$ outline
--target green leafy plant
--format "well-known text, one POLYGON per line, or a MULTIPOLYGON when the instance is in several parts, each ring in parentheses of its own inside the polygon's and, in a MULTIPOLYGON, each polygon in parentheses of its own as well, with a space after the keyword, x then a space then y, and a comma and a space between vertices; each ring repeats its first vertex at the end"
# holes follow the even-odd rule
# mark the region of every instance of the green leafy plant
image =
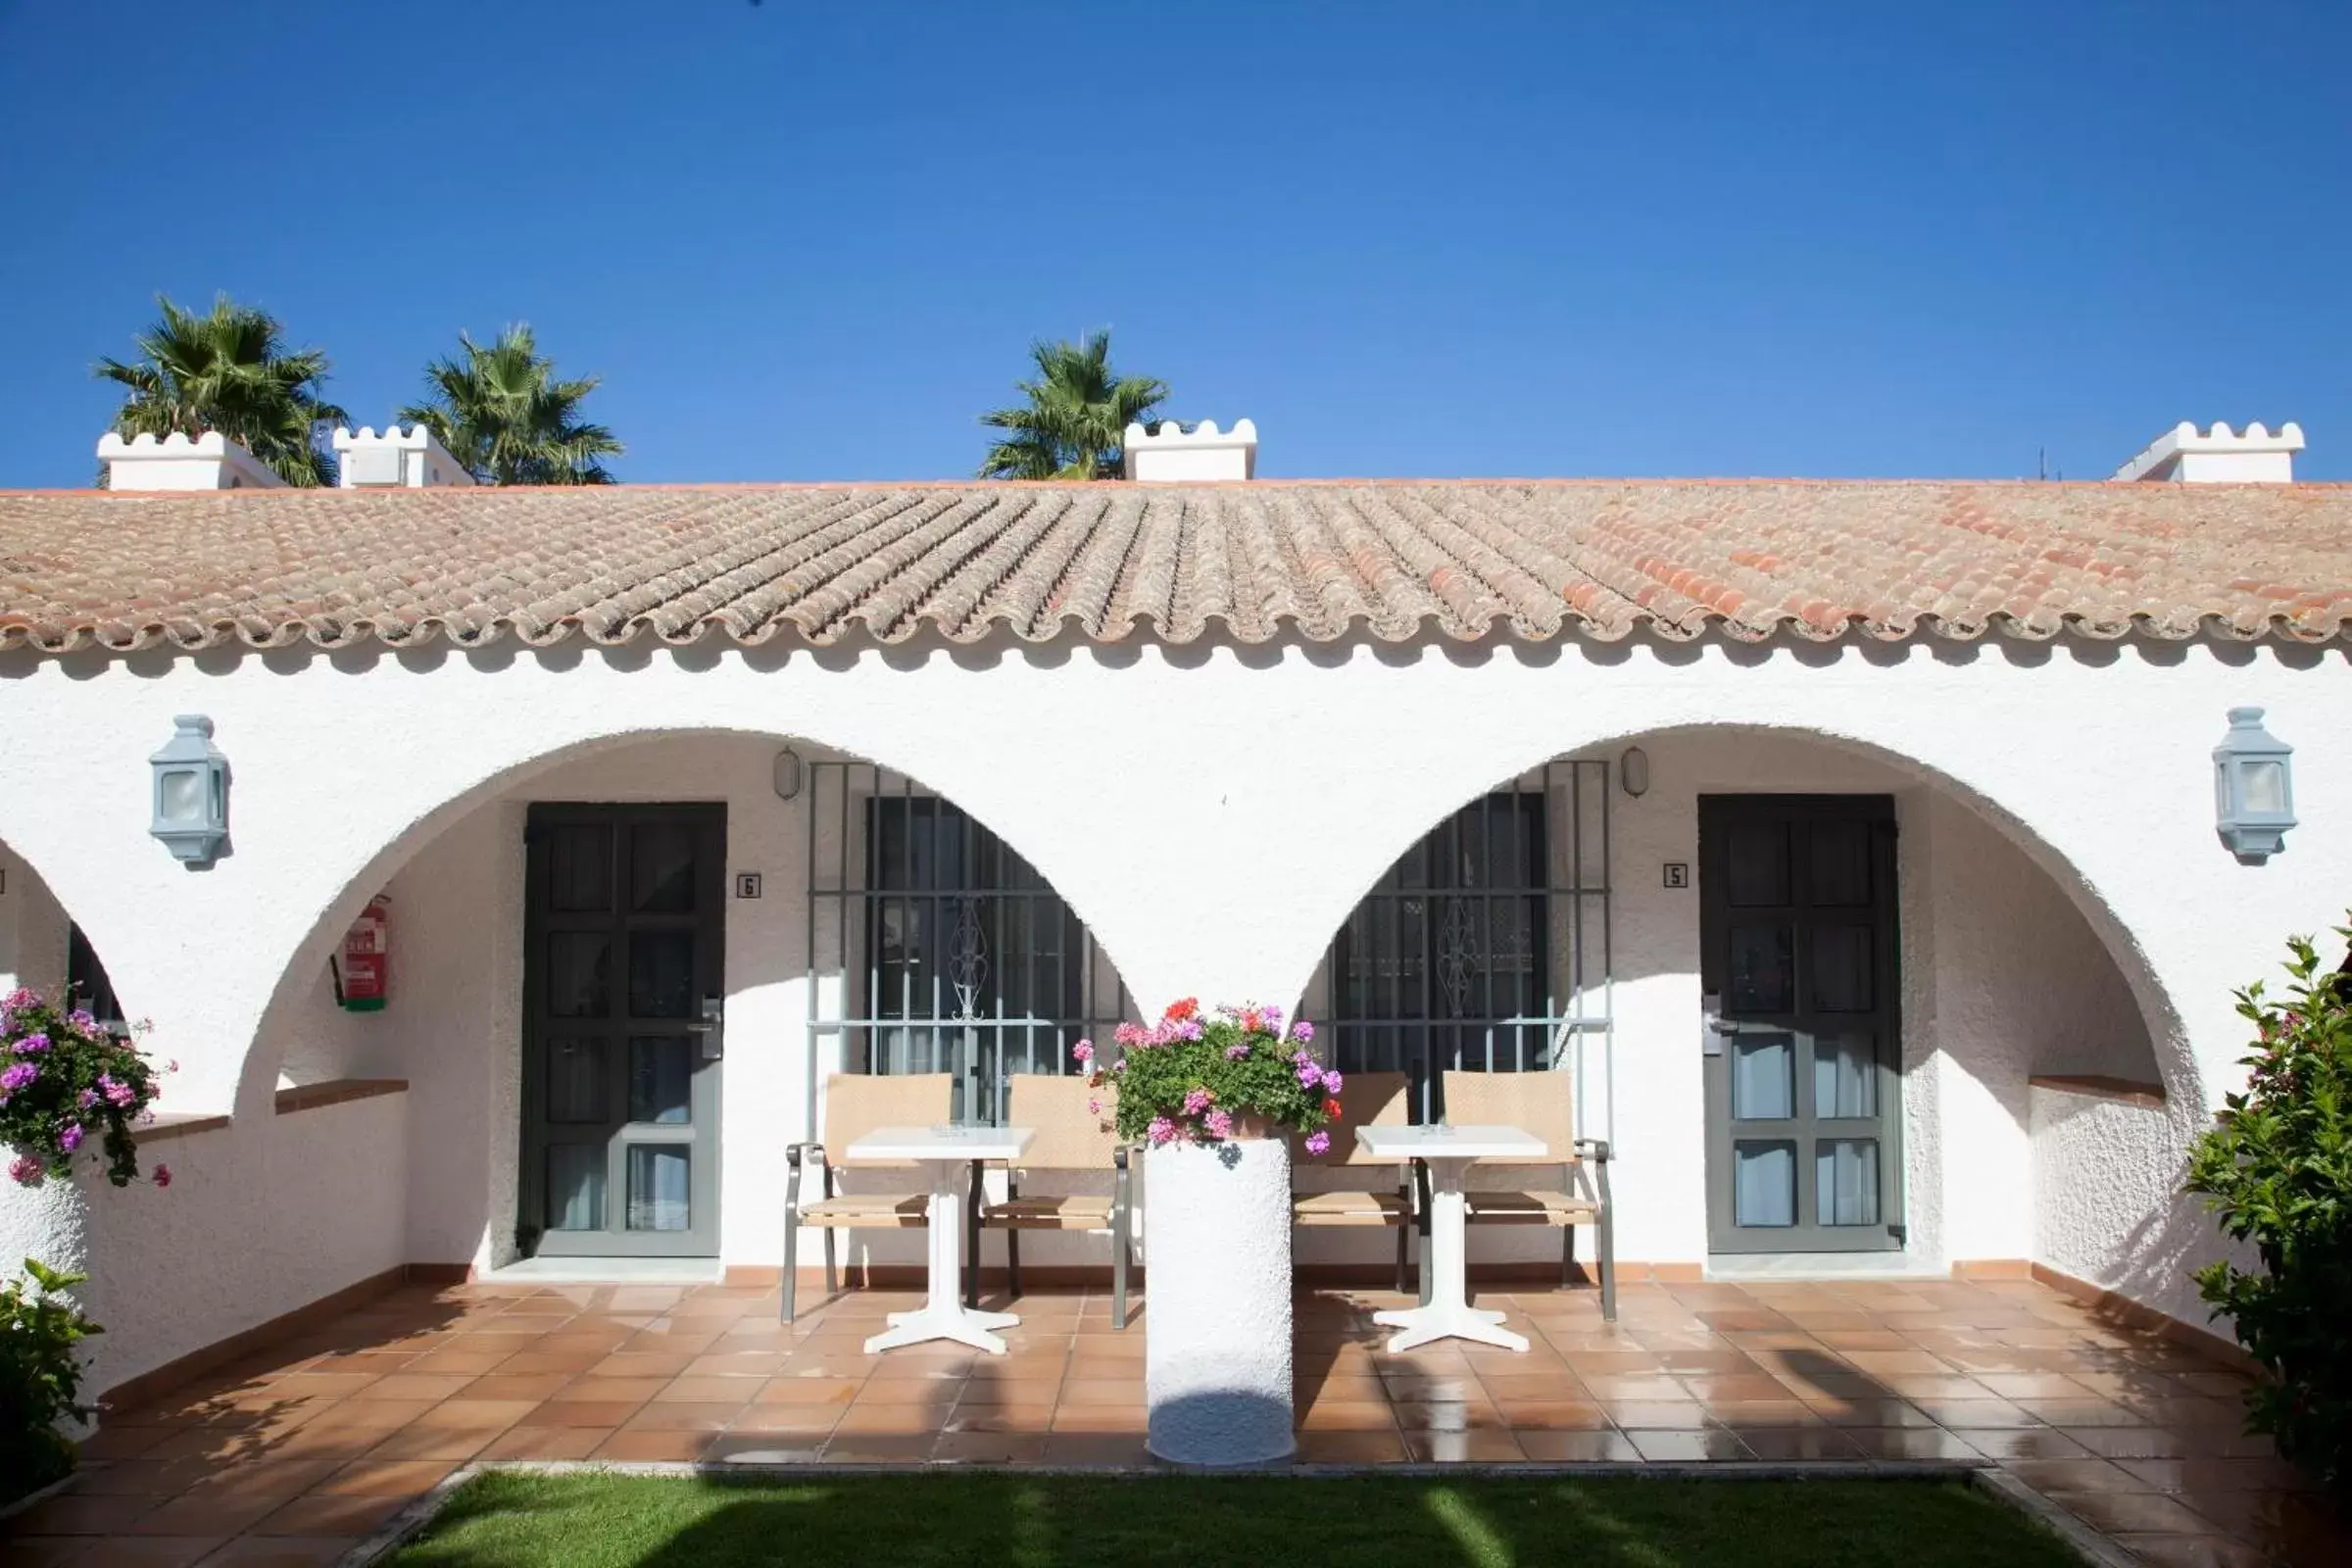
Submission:
MULTIPOLYGON (((84 1008, 62 1009, 27 988, 0 997, 0 1143, 16 1150, 8 1173, 19 1185, 37 1186, 48 1178, 68 1179, 76 1157, 95 1157, 116 1187, 125 1186, 138 1175, 134 1131, 160 1094, 157 1069, 130 1039, 110 1033, 84 1008)), ((158 1164, 152 1177, 158 1186, 170 1186, 170 1168, 158 1164)))
POLYGON ((399 411, 400 421, 423 423, 481 485, 607 485, 613 480, 601 459, 624 454, 625 448, 609 427, 582 418, 582 405, 599 384, 598 377, 558 378, 552 359, 538 353, 531 327, 519 323, 508 326, 493 342, 483 345, 461 333, 461 355, 436 360, 425 368, 430 397, 399 411))
POLYGON ((105 358, 94 368, 96 377, 123 388, 125 398, 116 416, 116 430, 123 436, 220 433, 239 443, 292 487, 331 486, 337 477, 326 432, 349 416, 322 394, 330 363, 318 350, 288 348, 280 322, 265 311, 219 296, 209 314, 199 315, 158 295, 159 318, 135 339, 140 357, 130 363, 105 358))
POLYGON ((74 1464, 74 1447, 57 1428, 60 1421, 85 1412, 77 1400, 82 1371, 76 1352, 77 1342, 103 1331, 60 1294, 84 1281, 84 1275, 56 1271, 29 1257, 24 1263, 27 1279, 0 1282, 0 1501, 37 1490, 70 1472, 74 1464))
POLYGON ((2224 1259, 2197 1272, 2199 1291, 2216 1315, 2230 1314, 2239 1343, 2272 1374, 2250 1394, 2250 1426, 2273 1437, 2280 1452, 2334 1486, 2352 1483, 2352 1339, 2343 1330, 2342 1311, 2352 1297, 2352 978, 2324 970, 2312 941, 2295 937, 2285 970, 2291 981, 2282 1000, 2273 1001, 2259 981, 2238 994, 2238 1010, 2255 1028, 2254 1054, 2242 1059, 2250 1077, 2192 1147, 2186 1187, 2203 1196, 2227 1236, 2253 1249, 2261 1267, 2249 1271, 2224 1259))
POLYGON ((1132 423, 1153 423, 1156 408, 1170 396, 1168 386, 1155 378, 1120 375, 1109 362, 1109 332, 1086 333, 1081 342, 1037 342, 1030 348, 1036 378, 1015 383, 1023 402, 982 415, 982 424, 1007 433, 992 445, 978 473, 981 478, 1030 480, 1118 479, 1122 473, 1125 430, 1132 423))
POLYGON ((1328 1123, 1341 1114, 1342 1074, 1319 1063, 1308 1047, 1314 1030, 1302 1019, 1285 1031, 1282 1008, 1222 1006, 1205 1016, 1192 998, 1175 1003, 1155 1026, 1121 1023, 1114 1036, 1123 1054, 1106 1067, 1097 1062, 1093 1044, 1081 1041, 1073 1053, 1096 1087, 1110 1087, 1116 1099, 1114 1127, 1120 1138, 1152 1144, 1218 1143, 1246 1132, 1252 1121, 1307 1134, 1307 1151, 1321 1154, 1329 1146, 1328 1123))

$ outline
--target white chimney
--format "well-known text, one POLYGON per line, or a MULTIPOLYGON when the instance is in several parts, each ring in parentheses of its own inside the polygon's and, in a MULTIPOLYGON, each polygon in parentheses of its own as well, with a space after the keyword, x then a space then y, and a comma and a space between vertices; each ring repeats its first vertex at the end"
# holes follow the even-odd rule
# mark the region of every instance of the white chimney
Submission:
POLYGON ((338 457, 339 488, 411 488, 453 485, 472 486, 476 481, 436 439, 427 426, 420 422, 405 432, 396 424, 379 437, 371 427, 364 427, 356 434, 341 426, 333 432, 332 446, 338 457))
POLYGON ((2233 434, 2228 424, 2217 422, 2204 434, 2185 420, 2160 436, 2114 473, 2114 479, 2187 483, 2257 482, 2288 483, 2293 481, 2293 455, 2306 446, 2299 424, 2289 420, 2274 434, 2258 421, 2245 426, 2243 434, 2233 434))
POLYGON ((1227 482, 1253 479, 1257 437, 1253 421, 1243 417, 1222 434, 1214 420, 1202 420, 1193 431, 1183 431, 1174 420, 1161 421, 1157 433, 1148 432, 1142 424, 1130 423, 1124 431, 1123 466, 1126 479, 1147 482, 1227 482))
POLYGON ((96 454, 106 466, 108 489, 119 491, 198 491, 283 487, 285 481, 239 444, 213 430, 192 439, 176 431, 159 441, 152 433, 142 433, 127 441, 112 430, 99 441, 96 454))

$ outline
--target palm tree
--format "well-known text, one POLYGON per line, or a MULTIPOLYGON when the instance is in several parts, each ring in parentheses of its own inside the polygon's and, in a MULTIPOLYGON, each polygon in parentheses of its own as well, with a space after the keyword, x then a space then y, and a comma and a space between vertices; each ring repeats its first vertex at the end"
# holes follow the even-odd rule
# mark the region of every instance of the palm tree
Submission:
POLYGON ((1012 433, 993 444, 979 472, 984 479, 1092 479, 1120 477, 1124 434, 1127 424, 1146 421, 1170 393, 1165 383, 1149 377, 1119 377, 1108 364, 1108 330, 1086 334, 1081 344, 1037 342, 1030 348, 1038 377, 1015 384, 1027 403, 982 415, 982 424, 1012 433))
POLYGON ((222 293, 208 316, 195 315, 159 294, 160 318, 135 339, 141 358, 131 363, 102 358, 92 373, 128 389, 115 425, 122 436, 220 433, 234 439, 292 486, 332 484, 336 472, 324 435, 348 416, 320 394, 330 364, 322 353, 310 349, 287 351, 279 321, 263 310, 239 305, 222 293))
POLYGON ((400 409, 399 420, 423 423, 479 483, 499 485, 612 484, 612 474, 598 460, 626 451, 609 427, 581 420, 580 407, 600 378, 556 379, 552 360, 539 355, 527 323, 508 326, 492 344, 482 345, 461 332, 462 356, 438 360, 426 368, 430 400, 400 409))

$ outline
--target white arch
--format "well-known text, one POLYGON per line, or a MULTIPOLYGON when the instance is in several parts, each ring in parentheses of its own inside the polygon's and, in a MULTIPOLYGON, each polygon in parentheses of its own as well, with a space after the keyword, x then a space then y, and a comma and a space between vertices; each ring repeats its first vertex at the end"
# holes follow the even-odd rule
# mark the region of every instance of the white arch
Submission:
MULTIPOLYGON (((1437 811, 1398 835, 1392 823, 1386 844, 1366 843, 1361 876, 1326 928, 1326 944, 1384 873, 1437 824, 1486 792, 1560 757, 1603 753, 1611 757, 1645 740, 1673 737, 1720 737, 1734 742, 1743 736, 1801 739, 1876 762, 1949 796, 2028 857, 2082 917, 2132 992, 2170 1097, 2186 1103, 2202 1103, 2204 1081, 2176 1003, 2138 940, 2098 888, 2072 859, 1985 789, 1881 742, 1823 726, 1727 721, 1660 726, 1575 739, 1575 745, 1553 745, 1538 725, 1516 749, 1504 751, 1500 772, 1473 776, 1466 766, 1432 780, 1432 788, 1458 788, 1437 811)), ((1302 992, 1320 950, 1297 982, 1302 992)))

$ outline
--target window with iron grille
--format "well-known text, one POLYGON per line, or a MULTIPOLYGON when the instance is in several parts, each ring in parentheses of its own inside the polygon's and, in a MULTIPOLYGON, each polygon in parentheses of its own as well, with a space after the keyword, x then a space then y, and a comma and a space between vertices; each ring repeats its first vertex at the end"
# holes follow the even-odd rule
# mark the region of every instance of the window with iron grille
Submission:
POLYGON ((1588 1108, 1595 1079, 1605 1087, 1609 1039, 1608 775, 1607 762, 1564 760, 1547 764, 1455 811, 1404 854, 1359 903, 1336 937, 1326 962, 1327 1007, 1336 1062, 1345 1071, 1404 1071, 1415 1075, 1427 1118, 1442 1114, 1442 1073, 1448 1069, 1514 1071, 1564 1068, 1579 1074, 1578 1114, 1588 1127, 1606 1117, 1588 1108))
POLYGON ((955 1120, 1001 1122, 1013 1073, 1071 1071, 1070 1048, 1082 1037, 1106 1035, 1127 1010, 1117 977, 1059 895, 1027 861, 960 808, 871 763, 820 761, 810 765, 810 989, 813 1031, 841 1037, 843 1065, 856 1072, 949 1072, 955 1079, 955 1120))

